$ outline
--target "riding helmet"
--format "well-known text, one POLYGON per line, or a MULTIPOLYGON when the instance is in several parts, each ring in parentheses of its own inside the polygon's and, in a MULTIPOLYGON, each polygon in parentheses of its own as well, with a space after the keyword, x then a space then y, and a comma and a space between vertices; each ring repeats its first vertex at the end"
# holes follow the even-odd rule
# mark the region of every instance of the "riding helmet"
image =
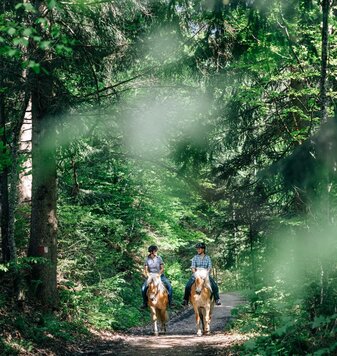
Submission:
POLYGON ((158 251, 158 247, 156 245, 152 245, 148 247, 148 252, 151 253, 154 251, 158 251))
POLYGON ((196 244, 195 247, 196 248, 201 248, 205 250, 206 248, 206 247, 205 243, 201 242, 200 244, 200 242, 196 244))

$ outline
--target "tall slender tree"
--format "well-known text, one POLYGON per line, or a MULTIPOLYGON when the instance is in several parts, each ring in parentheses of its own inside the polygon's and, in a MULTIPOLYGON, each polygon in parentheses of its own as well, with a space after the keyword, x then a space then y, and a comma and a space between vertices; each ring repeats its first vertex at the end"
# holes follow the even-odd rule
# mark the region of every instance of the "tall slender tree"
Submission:
MULTIPOLYGON (((2 254, 2 258, 3 262, 8 262, 11 258, 11 250, 9 246, 9 228, 8 224, 9 220, 9 203, 8 180, 8 164, 3 158, 3 162, 0 166, 0 218, 1 226, 2 254)), ((5 116, 4 103, 4 95, 0 93, 0 131, 1 129, 0 138, 0 147, 2 158, 8 155, 7 149, 6 130, 5 124, 6 124, 5 116)))

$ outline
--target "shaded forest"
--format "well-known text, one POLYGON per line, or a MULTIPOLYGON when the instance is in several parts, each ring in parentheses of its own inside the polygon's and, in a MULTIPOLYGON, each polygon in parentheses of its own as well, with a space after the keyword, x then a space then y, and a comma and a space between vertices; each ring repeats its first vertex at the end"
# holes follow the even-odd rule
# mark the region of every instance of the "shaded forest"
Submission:
POLYGON ((332 355, 337 353, 337 237, 336 233, 337 201, 337 2, 333 0, 66 0, 2 0, 0 7, 0 159, 0 351, 2 355, 36 354, 48 344, 55 348, 90 337, 94 330, 122 331, 149 322, 149 312, 140 309, 143 262, 149 245, 156 244, 165 263, 165 273, 173 285, 175 308, 179 310, 196 242, 204 241, 213 262, 213 274, 222 291, 239 291, 248 302, 235 310, 235 319, 230 327, 252 336, 239 348, 240 355, 332 355))

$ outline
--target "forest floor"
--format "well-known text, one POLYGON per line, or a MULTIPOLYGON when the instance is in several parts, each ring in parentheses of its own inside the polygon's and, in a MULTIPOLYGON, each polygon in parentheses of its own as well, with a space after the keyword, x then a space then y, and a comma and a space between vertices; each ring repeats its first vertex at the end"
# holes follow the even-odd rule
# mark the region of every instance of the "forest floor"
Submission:
POLYGON ((191 355, 195 356, 204 355, 239 355, 235 350, 235 346, 247 341, 247 336, 242 334, 229 331, 224 331, 226 326, 231 319, 231 310, 237 305, 243 302, 239 295, 235 293, 227 293, 220 296, 222 305, 214 307, 211 325, 211 335, 198 337, 196 334, 195 319, 193 308, 189 305, 183 311, 171 316, 168 325, 168 330, 166 334, 156 337, 152 335, 152 325, 130 329, 127 333, 118 333, 116 334, 104 333, 100 335, 100 342, 91 345, 90 348, 85 348, 73 354, 78 355, 92 356, 95 355, 132 355, 141 356, 158 355, 162 356, 177 355, 187 356, 191 355))

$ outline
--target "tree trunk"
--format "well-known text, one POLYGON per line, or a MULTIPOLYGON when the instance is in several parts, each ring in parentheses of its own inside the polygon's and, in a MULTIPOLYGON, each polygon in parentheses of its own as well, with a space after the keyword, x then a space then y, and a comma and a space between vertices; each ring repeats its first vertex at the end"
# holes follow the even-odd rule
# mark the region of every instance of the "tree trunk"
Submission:
POLYGON ((55 125, 53 121, 52 110, 52 78, 47 74, 43 73, 36 76, 32 94, 32 203, 31 234, 29 244, 28 256, 33 257, 44 257, 44 261, 32 265, 32 271, 31 290, 35 296, 46 308, 54 307, 58 300, 57 291, 57 229, 56 206, 56 163, 55 140, 55 125))
MULTIPOLYGON (((328 50, 329 40, 328 42, 329 33, 328 24, 330 8, 330 0, 322 0, 322 40, 321 65, 320 88, 320 98, 321 120, 321 126, 323 133, 331 129, 327 126, 328 120, 328 108, 327 85, 328 55, 328 50)), ((323 184, 322 200, 323 206, 323 214, 326 218, 326 222, 330 224, 330 200, 331 180, 330 173, 334 169, 333 165, 334 159, 333 160, 334 155, 331 151, 331 147, 333 146, 333 142, 331 142, 331 136, 327 135, 327 142, 321 145, 323 148, 322 156, 325 161, 326 169, 323 184)))
POLYGON ((323 24, 322 29, 322 42, 321 61, 321 65, 320 88, 320 96, 321 118, 321 124, 325 124, 328 120, 327 105, 327 74, 328 52, 328 23, 330 8, 330 0, 322 0, 322 20, 323 24))
MULTIPOLYGON (((320 89, 321 128, 323 132, 329 130, 328 124, 328 108, 327 85, 328 54, 328 24, 330 8, 330 0, 322 0, 322 20, 323 24, 322 29, 322 41, 321 64, 320 89)), ((323 214, 322 223, 328 225, 331 223, 330 214, 330 193, 332 181, 330 174, 334 169, 333 164, 334 158, 333 160, 334 155, 331 151, 331 147, 334 146, 330 136, 326 135, 328 142, 323 145, 323 154, 322 156, 325 161, 326 167, 324 174, 322 198, 323 206, 322 210, 323 214)), ((324 261, 320 260, 321 271, 320 280, 320 304, 323 305, 325 298, 325 293, 328 282, 327 275, 327 270, 324 261)))
POLYGON ((2 262, 6 263, 10 261, 11 257, 9 245, 9 231, 8 227, 9 217, 9 211, 8 188, 8 169, 4 168, 0 175, 0 190, 1 188, 0 197, 0 205, 1 227, 1 238, 2 258, 2 262))
POLYGON ((26 109, 20 133, 20 140, 19 145, 20 153, 24 159, 22 165, 22 169, 20 173, 19 186, 19 203, 31 203, 32 187, 32 181, 31 168, 32 164, 31 159, 32 141, 32 123, 31 100, 29 100, 28 105, 26 109))
POLYGON ((255 291, 256 281, 256 265, 255 261, 254 244, 255 233, 252 226, 252 223, 250 223, 249 230, 249 236, 250 254, 251 263, 252 273, 252 286, 255 291))
MULTIPOLYGON (((2 257, 2 261, 5 263, 11 260, 11 251, 9 241, 9 228, 8 224, 9 220, 9 203, 8 180, 8 167, 5 161, 4 164, 3 169, 0 165, 0 206, 1 228, 1 237, 2 257)), ((5 128, 4 100, 4 95, 0 95, 0 139, 1 149, 0 154, 4 156, 7 154, 6 150, 7 144, 5 128)))

